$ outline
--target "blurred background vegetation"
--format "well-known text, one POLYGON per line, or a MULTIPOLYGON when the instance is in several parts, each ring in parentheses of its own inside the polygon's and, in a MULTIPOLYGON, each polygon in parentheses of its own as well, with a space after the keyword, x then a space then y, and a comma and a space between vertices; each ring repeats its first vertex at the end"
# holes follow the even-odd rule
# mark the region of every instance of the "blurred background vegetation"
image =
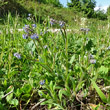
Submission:
POLYGON ((70 0, 72 1, 67 3, 67 7, 65 7, 61 4, 59 0, 0 0, 0 17, 2 18, 6 16, 10 11, 13 16, 15 16, 17 14, 22 17, 27 17, 25 16, 29 13, 36 15, 37 20, 41 21, 40 22, 44 21, 45 17, 50 16, 48 17, 52 17, 58 20, 62 20, 69 24, 73 24, 75 19, 79 19, 77 18, 82 17, 95 18, 101 20, 107 20, 107 16, 110 15, 110 7, 108 7, 107 11, 105 14, 104 10, 98 9, 100 10, 94 11, 94 9, 96 5, 96 1, 94 0, 70 0))

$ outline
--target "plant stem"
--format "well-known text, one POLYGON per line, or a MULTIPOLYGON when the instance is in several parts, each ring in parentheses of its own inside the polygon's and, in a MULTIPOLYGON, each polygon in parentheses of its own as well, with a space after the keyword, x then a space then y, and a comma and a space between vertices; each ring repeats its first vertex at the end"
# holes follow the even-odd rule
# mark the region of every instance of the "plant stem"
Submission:
POLYGON ((65 87, 68 87, 68 37, 67 37, 65 29, 64 28, 65 40, 65 47, 66 59, 66 74, 65 77, 66 75, 66 80, 65 87))

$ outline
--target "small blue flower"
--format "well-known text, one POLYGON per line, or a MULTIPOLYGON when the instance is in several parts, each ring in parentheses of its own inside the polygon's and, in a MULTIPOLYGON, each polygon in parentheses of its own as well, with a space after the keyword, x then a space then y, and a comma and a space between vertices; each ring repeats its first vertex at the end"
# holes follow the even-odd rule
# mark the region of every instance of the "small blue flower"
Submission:
POLYGON ((36 28, 36 24, 32 24, 32 27, 35 28, 36 28))
POLYGON ((28 16, 30 17, 32 14, 29 13, 28 16))
POLYGON ((40 32, 40 35, 43 35, 43 32, 40 32))
POLYGON ((56 73, 54 74, 58 76, 58 73, 56 73))
POLYGON ((29 37, 31 37, 31 39, 38 39, 39 38, 37 34, 33 34, 29 37))
POLYGON ((55 24, 56 21, 55 20, 51 18, 50 21, 51 26, 55 24))
POLYGON ((90 59, 90 63, 93 64, 97 63, 96 62, 96 60, 94 59, 90 59))
POLYGON ((49 46, 45 45, 44 48, 45 49, 49 46))
POLYGON ((23 29, 27 34, 29 32, 30 26, 29 25, 25 25, 25 27, 23 27, 23 29))
POLYGON ((86 38, 87 42, 89 39, 90 38, 86 38))
POLYGON ((65 22, 61 21, 59 21, 59 24, 61 28, 65 25, 65 22))
POLYGON ((110 46, 106 48, 108 49, 106 50, 110 50, 110 46))
POLYGON ((94 59, 94 57, 91 53, 89 57, 91 58, 89 59, 94 59))
POLYGON ((51 26, 54 25, 54 22, 50 21, 51 26))
POLYGON ((23 39, 27 39, 28 38, 28 34, 24 34, 22 35, 23 39))
POLYGON ((30 22, 31 18, 32 17, 27 17, 27 21, 28 19, 30 22))
POLYGON ((45 80, 41 80, 40 83, 40 85, 44 85, 45 84, 45 80))
POLYGON ((49 32, 47 29, 44 33, 45 34, 49 32))
POLYGON ((21 59, 21 55, 18 53, 14 53, 14 56, 19 59, 21 59))

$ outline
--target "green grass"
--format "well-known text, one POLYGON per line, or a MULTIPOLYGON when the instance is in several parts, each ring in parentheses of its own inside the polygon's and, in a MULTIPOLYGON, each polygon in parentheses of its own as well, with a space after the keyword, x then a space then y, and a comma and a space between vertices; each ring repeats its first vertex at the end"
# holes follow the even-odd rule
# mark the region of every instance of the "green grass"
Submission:
POLYGON ((107 27, 107 21, 101 21, 93 19, 87 20, 84 25, 80 26, 81 22, 80 19, 76 22, 74 22, 74 26, 68 26, 70 27, 65 26, 61 28, 61 32, 57 33, 47 32, 46 30, 47 28, 52 29, 50 25, 47 16, 46 21, 47 24, 40 24, 34 21, 28 21, 26 18, 24 19, 19 18, 19 16, 13 17, 9 14, 4 24, 0 29, 2 32, 0 35, 0 96, 0 110, 11 110, 15 109, 17 110, 21 109, 21 108, 25 110, 33 107, 32 103, 33 104, 38 104, 36 108, 41 108, 67 110, 81 109, 82 105, 87 110, 87 106, 90 106, 89 103, 97 105, 97 109, 101 105, 105 107, 109 110, 110 106, 109 107, 110 101, 110 91, 108 90, 103 91, 103 88, 109 86, 110 82, 110 48, 109 50, 110 42, 109 44, 110 39, 109 35, 110 35, 109 29, 107 27), (33 40, 29 37, 28 39, 23 39, 22 35, 26 32, 18 32, 18 28, 23 28, 26 24, 31 26, 34 22, 37 26, 34 31, 39 35, 38 39, 33 40), (80 27, 87 27, 91 30, 86 34, 80 31, 80 27), (21 59, 16 58, 13 54, 17 52, 21 55, 21 59), (95 65, 90 63, 90 55, 93 55, 91 59, 96 61, 95 65), (67 33, 66 31, 69 27, 72 31, 67 33), (13 33, 10 32, 10 29, 13 29, 13 33), (40 35, 41 31, 44 34, 40 35), (40 84, 43 83, 45 79, 45 84, 40 84), (7 96, 5 95, 11 91, 7 96))

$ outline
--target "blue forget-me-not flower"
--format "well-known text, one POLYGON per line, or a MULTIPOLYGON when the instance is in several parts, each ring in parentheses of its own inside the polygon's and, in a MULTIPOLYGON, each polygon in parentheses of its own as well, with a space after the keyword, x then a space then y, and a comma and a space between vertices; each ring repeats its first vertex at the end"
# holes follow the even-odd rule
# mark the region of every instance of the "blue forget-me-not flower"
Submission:
POLYGON ((31 39, 38 39, 39 38, 37 34, 33 34, 29 37, 31 37, 31 39))
POLYGON ((27 39, 28 38, 28 34, 24 34, 22 35, 23 39, 27 39))
POLYGON ((35 28, 36 28, 36 24, 32 24, 32 27, 35 28))
POLYGON ((14 56, 19 59, 21 59, 21 55, 18 53, 14 53, 14 56))
POLYGON ((41 80, 40 83, 40 85, 44 85, 45 84, 45 80, 41 80))

